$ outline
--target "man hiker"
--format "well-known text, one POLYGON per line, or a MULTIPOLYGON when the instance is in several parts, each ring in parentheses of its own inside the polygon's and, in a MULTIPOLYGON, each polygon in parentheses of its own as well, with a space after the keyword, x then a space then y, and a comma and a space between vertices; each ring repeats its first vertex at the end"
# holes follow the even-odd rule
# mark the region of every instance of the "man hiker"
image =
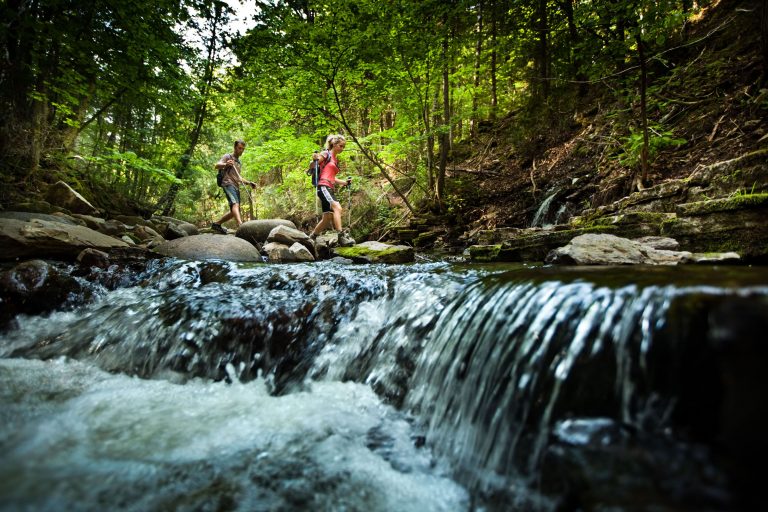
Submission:
POLYGON ((222 174, 222 177, 220 185, 223 189, 229 205, 230 211, 222 217, 218 221, 211 224, 211 229, 216 232, 223 234, 227 234, 228 230, 221 225, 234 217, 238 227, 242 224, 240 208, 240 194, 239 187, 241 183, 255 188, 256 184, 250 181, 243 179, 240 172, 242 165, 239 159, 245 148, 245 142, 237 139, 234 143, 234 149, 233 153, 224 154, 219 161, 215 164, 215 168, 222 174))

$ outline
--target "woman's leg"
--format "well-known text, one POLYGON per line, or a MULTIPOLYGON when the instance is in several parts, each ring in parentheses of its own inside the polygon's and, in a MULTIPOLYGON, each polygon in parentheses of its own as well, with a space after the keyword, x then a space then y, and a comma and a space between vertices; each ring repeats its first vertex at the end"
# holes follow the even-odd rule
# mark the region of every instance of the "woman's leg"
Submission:
POLYGON ((332 224, 333 220, 333 216, 332 212, 324 212, 320 221, 317 225, 312 231, 311 236, 316 236, 320 234, 332 224))
POLYGON ((342 228, 342 209, 341 204, 337 201, 333 201, 335 202, 331 203, 333 218, 333 226, 336 231, 341 232, 342 228))

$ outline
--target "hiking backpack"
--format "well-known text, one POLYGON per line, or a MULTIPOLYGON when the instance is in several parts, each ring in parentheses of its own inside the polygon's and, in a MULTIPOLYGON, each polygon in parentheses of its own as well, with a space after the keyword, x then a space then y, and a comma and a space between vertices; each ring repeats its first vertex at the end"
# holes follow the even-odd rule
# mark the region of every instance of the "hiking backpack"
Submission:
POLYGON ((319 160, 316 159, 311 161, 309 169, 306 170, 306 174, 310 177, 312 185, 317 188, 321 171, 330 160, 330 152, 327 150, 323 150, 320 154, 325 153, 325 158, 322 167, 319 163, 319 160))

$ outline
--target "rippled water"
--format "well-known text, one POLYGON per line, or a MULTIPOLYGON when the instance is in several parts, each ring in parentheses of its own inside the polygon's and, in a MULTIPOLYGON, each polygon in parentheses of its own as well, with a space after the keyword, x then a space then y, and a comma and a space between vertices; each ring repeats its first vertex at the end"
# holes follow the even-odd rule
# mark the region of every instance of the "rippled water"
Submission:
POLYGON ((412 429, 406 417, 385 404, 365 385, 349 382, 316 382, 308 390, 279 397, 269 396, 262 379, 244 384, 195 380, 182 385, 110 374, 75 361, 30 361, 14 359, 0 361, 0 425, 0 451, 0 507, 6 510, 371 510, 459 510, 467 508, 467 491, 446 476, 446 468, 435 464, 428 450, 414 446, 412 429))

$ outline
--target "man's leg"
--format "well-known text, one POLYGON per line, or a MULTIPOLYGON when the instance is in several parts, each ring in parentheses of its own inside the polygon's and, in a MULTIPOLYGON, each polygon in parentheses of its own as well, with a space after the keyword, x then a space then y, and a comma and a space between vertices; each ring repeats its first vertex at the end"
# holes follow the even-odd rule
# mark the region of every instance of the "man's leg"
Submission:
POLYGON ((231 211, 229 211, 216 222, 215 224, 219 224, 220 225, 229 220, 233 218, 233 215, 231 211))
POLYGON ((238 227, 242 224, 242 220, 240 210, 240 204, 238 203, 234 203, 231 208, 231 214, 235 219, 238 227))

